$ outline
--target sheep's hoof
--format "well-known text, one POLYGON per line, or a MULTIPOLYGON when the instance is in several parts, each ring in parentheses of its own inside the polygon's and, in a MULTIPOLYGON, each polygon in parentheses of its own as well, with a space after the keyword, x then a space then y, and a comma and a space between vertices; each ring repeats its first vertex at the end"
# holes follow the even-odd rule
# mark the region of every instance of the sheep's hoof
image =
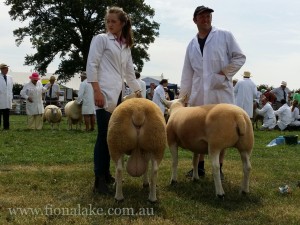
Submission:
POLYGON ((249 193, 248 192, 244 191, 240 191, 240 194, 244 196, 245 196, 249 193))
POLYGON ((196 183, 197 183, 201 180, 198 178, 199 179, 195 178, 192 178, 192 181, 196 183))
POLYGON ((175 180, 171 180, 171 181, 170 185, 173 186, 175 186, 178 182, 175 180))
POLYGON ((116 199, 115 197, 115 201, 116 203, 120 203, 124 202, 124 198, 120 199, 116 199))
POLYGON ((148 199, 147 202, 151 204, 157 204, 158 202, 158 200, 152 200, 148 199))
POLYGON ((225 199, 225 194, 221 194, 223 195, 217 195, 218 199, 223 200, 225 199))
POLYGON ((149 188, 150 184, 149 186, 149 183, 143 183, 143 189, 148 188, 149 188))

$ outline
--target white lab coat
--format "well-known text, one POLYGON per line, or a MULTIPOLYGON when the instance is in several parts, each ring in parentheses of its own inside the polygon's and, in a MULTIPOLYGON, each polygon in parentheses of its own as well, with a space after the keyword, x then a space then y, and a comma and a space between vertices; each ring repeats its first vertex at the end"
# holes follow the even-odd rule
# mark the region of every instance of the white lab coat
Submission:
POLYGON ((142 80, 139 78, 137 80, 140 86, 141 90, 141 94, 143 98, 146 98, 146 83, 142 80))
POLYGON ((2 73, 0 73, 0 109, 10 109, 12 108, 13 90, 13 80, 11 76, 7 75, 6 74, 7 79, 7 83, 6 83, 2 73))
POLYGON ((23 86, 23 88, 20 93, 21 96, 26 99, 26 111, 27 115, 35 115, 42 114, 44 113, 44 109, 42 97, 42 93, 46 92, 47 90, 47 88, 43 87, 40 81, 37 81, 36 85, 35 85, 30 81, 23 86), (33 102, 29 102, 28 99, 30 96, 33 102))
POLYGON ((86 78, 85 80, 81 82, 78 93, 78 97, 76 101, 80 104, 81 102, 82 104, 82 113, 83 115, 90 114, 95 114, 94 93, 93 95, 93 89, 91 84, 87 82, 86 78))
POLYGON ((287 104, 283 104, 278 110, 274 111, 275 115, 278 115, 278 119, 277 124, 280 129, 283 130, 292 122, 292 117, 290 108, 287 104))
MULTIPOLYGON (((292 126, 300 126, 300 123, 299 118, 300 120, 299 109, 296 107, 295 107, 293 112, 291 112, 292 120, 290 124, 292 126)), ((291 108, 292 110, 292 105, 291 108)))
POLYGON ((244 65, 246 58, 236 41, 233 35, 229 32, 212 27, 212 29, 207 38, 203 51, 203 56, 202 56, 197 37, 197 35, 192 39, 187 48, 184 63, 181 80, 181 86, 180 96, 190 93, 189 104, 193 106, 218 103, 227 103, 234 104, 234 95, 233 91, 232 78, 240 68, 244 65), (217 74, 221 71, 225 72, 225 76, 217 74))
POLYGON ((272 107, 268 101, 262 108, 263 109, 256 109, 256 113, 260 115, 264 116, 263 123, 263 125, 261 125, 265 128, 272 129, 276 126, 276 119, 273 108, 272 107))
POLYGON ((96 35, 91 41, 86 70, 87 76, 87 82, 98 82, 101 90, 105 98, 105 104, 104 109, 109 112, 113 112, 116 106, 120 95, 123 90, 124 94, 124 77, 126 82, 130 88, 133 92, 140 90, 140 87, 136 79, 132 60, 131 51, 125 44, 120 45, 116 40, 113 34, 109 33, 96 35))
POLYGON ((235 104, 241 108, 245 110, 250 118, 253 118, 253 103, 257 96, 257 88, 254 82, 249 78, 244 78, 243 80, 239 80, 236 84, 234 88, 235 100, 235 104))
POLYGON ((161 101, 161 99, 166 99, 165 96, 165 91, 163 85, 159 84, 161 85, 159 85, 154 89, 154 93, 152 101, 157 105, 158 105, 163 115, 164 115, 165 111, 165 106, 161 101))

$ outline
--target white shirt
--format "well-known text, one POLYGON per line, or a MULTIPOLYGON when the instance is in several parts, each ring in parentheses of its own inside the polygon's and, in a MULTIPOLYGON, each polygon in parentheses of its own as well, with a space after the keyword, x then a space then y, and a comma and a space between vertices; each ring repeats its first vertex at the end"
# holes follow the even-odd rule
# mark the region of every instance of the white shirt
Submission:
POLYGON ((161 103, 161 99, 166 99, 165 96, 165 91, 163 85, 160 84, 154 89, 154 93, 152 101, 159 106, 160 110, 161 110, 163 115, 164 115, 165 111, 165 107, 163 103, 161 103))
POLYGON ((10 109, 12 108, 13 90, 13 80, 11 76, 7 75, 6 76, 6 83, 2 73, 0 73, 0 109, 10 109))
POLYGON ((146 98, 146 83, 142 80, 139 78, 137 80, 140 86, 141 90, 141 94, 143 98, 146 98))
POLYGON ((82 113, 83 115, 90 114, 95 114, 95 113, 94 94, 93 89, 91 84, 87 82, 86 78, 84 81, 80 83, 80 85, 78 93, 78 97, 76 101, 80 104, 81 102, 82 104, 82 113))
POLYGON ((55 98, 59 98, 60 87, 59 86, 57 83, 53 83, 52 87, 51 96, 50 95, 50 91, 51 83, 49 83, 45 85, 45 89, 46 88, 50 87, 49 88, 46 94, 47 97, 55 98))
MULTIPOLYGON (((292 120, 293 121, 289 124, 295 126, 300 126, 300 122, 299 119, 300 119, 299 110, 297 107, 295 107, 293 112, 291 112, 292 120)), ((292 110, 292 105, 291 108, 292 110)))
POLYGON ((114 36, 110 33, 96 35, 92 40, 91 43, 88 57, 86 70, 87 76, 87 82, 98 82, 101 90, 105 98, 105 104, 104 109, 109 112, 113 111, 117 105, 118 100, 121 92, 124 91, 124 77, 126 82, 132 91, 138 91, 140 88, 135 76, 131 53, 131 50, 124 43, 120 45, 116 40, 114 36))
POLYGON ((263 109, 256 109, 256 113, 260 115, 264 116, 263 125, 263 127, 272 129, 274 128, 276 124, 276 120, 273 108, 272 107, 268 101, 262 108, 263 109))
POLYGON ((27 100, 26 103, 26 111, 27 115, 36 115, 44 113, 44 108, 42 98, 42 93, 46 92, 47 90, 47 88, 43 87, 40 81, 37 81, 36 85, 34 85, 30 80, 28 83, 24 84, 23 88, 20 93, 21 96, 27 100), (32 100, 32 102, 29 102, 28 99, 30 96, 32 100))
POLYGON ((232 78, 240 68, 244 65, 246 58, 236 41, 233 35, 228 31, 221 30, 213 27, 207 38, 203 51, 203 55, 202 55, 198 41, 197 35, 192 39, 187 48, 184 63, 181 80, 181 86, 180 96, 190 93, 189 104, 193 106, 218 103, 227 103, 234 104, 234 95, 233 91, 232 78), (218 74, 221 70, 227 75, 225 76, 218 74))
POLYGON ((278 110, 274 111, 275 115, 278 115, 278 119, 277 123, 278 127, 282 130, 286 128, 291 122, 292 121, 292 117, 290 108, 287 104, 283 104, 278 110))
POLYGON ((250 118, 253 118, 253 102, 255 98, 256 100, 257 94, 257 88, 254 82, 249 78, 244 78, 243 80, 239 80, 237 83, 234 88, 235 100, 235 104, 241 108, 245 110, 250 118))

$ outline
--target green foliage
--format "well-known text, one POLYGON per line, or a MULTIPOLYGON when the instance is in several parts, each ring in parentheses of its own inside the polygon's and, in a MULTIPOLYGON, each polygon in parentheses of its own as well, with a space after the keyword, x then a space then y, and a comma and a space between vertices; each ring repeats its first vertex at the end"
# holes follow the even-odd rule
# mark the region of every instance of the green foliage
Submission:
MULTIPOLYGON (((171 154, 167 148, 164 158, 159 168, 158 183, 157 189, 159 202, 155 204, 151 204, 146 201, 148 197, 148 190, 142 188, 142 178, 132 178, 124 171, 123 189, 125 200, 120 203, 115 202, 113 196, 101 196, 92 194, 93 180, 93 149, 97 132, 86 132, 79 130, 67 131, 66 118, 61 122, 60 130, 51 130, 50 125, 46 122, 42 131, 30 131, 26 129, 26 116, 12 116, 11 118, 11 131, 0 131, 0 224, 18 224, 22 225, 43 224, 135 224, 172 225, 176 224, 211 225, 240 225, 267 224, 271 225, 284 224, 299 224, 300 212, 299 208, 300 188, 296 186, 300 180, 299 173, 300 151, 299 146, 280 145, 272 147, 265 147, 269 142, 280 135, 299 134, 299 132, 261 131, 255 130, 255 143, 251 159, 252 168, 250 178, 250 193, 246 196, 238 194, 242 176, 242 166, 240 156, 236 149, 230 148, 226 152, 223 168, 225 179, 223 186, 226 195, 224 200, 220 200, 215 197, 215 191, 211 165, 210 161, 206 157, 206 176, 196 183, 185 177, 186 172, 191 168, 192 152, 179 149, 178 184, 170 187, 171 154), (81 210, 88 209, 104 210, 105 215, 85 214, 69 215, 63 214, 63 209, 68 210, 77 209, 80 205, 81 210), (11 214, 8 209, 18 207, 28 211, 28 215, 11 214), (128 214, 128 209, 132 209, 136 212, 141 209, 150 210, 150 215, 136 215, 128 214), (288 184, 292 192, 288 194, 281 194, 278 187, 288 184), (114 211, 124 214, 114 215, 107 215, 108 208, 114 211), (48 214, 44 213, 48 206, 48 214)), ((111 162, 112 173, 115 167, 111 162)))
POLYGON ((59 67, 55 73, 59 75, 59 79, 63 81, 68 81, 76 72, 85 70, 89 49, 90 43, 94 35, 105 32, 105 27, 104 18, 107 7, 115 5, 122 7, 132 18, 133 29, 135 44, 132 50, 133 62, 141 72, 145 61, 149 61, 149 56, 147 52, 149 46, 159 34, 159 24, 153 20, 155 12, 150 6, 144 3, 144 0, 135 0, 127 1, 121 0, 113 1, 107 0, 103 1, 91 0, 39 0, 35 1, 27 0, 6 0, 5 4, 12 7, 9 13, 12 20, 29 21, 28 25, 14 30, 14 35, 17 37, 16 42, 18 46, 23 42, 24 38, 29 37, 33 47, 37 52, 32 55, 26 55, 25 60, 25 65, 34 65, 36 70, 43 74, 47 72, 48 65, 58 56, 61 60, 59 67))
POLYGON ((22 84, 14 83, 13 86, 13 95, 19 95, 21 90, 22 90, 23 86, 22 84))

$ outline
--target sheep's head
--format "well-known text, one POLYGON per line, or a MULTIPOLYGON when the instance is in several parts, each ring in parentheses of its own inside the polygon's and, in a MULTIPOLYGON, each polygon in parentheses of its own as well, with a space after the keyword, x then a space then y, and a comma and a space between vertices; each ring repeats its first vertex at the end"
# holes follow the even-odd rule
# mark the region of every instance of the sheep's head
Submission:
POLYGON ((160 99, 162 103, 163 104, 164 104, 167 109, 168 107, 168 111, 167 111, 169 116, 171 115, 172 111, 176 108, 180 107, 184 107, 187 102, 188 96, 189 95, 186 95, 178 99, 175 99, 171 101, 169 101, 165 99, 160 99))

